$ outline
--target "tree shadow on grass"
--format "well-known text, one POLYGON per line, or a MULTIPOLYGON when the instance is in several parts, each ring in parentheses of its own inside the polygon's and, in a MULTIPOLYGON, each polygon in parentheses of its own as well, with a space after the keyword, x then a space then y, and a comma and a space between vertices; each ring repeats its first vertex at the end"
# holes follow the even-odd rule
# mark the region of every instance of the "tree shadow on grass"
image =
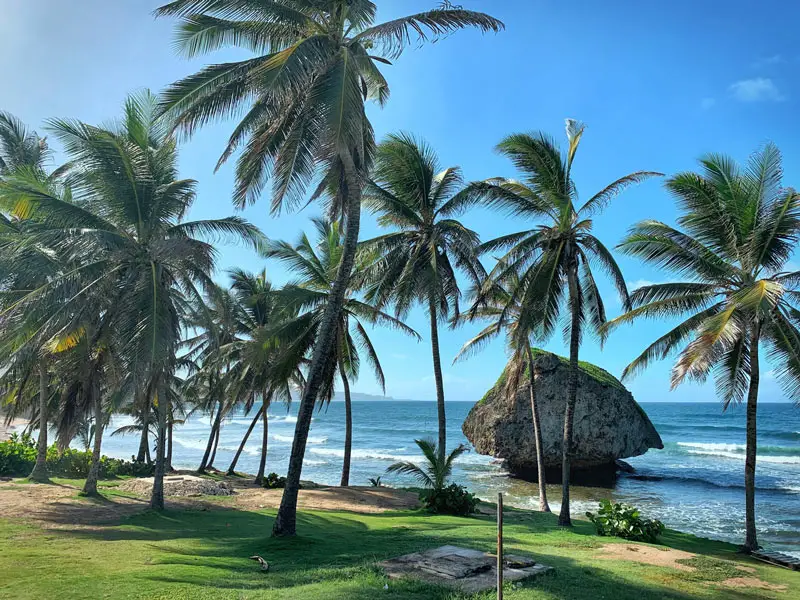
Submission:
MULTIPOLYGON (((694 590, 706 588, 707 582, 699 582, 688 578, 686 573, 665 567, 659 568, 631 563, 626 564, 624 574, 597 566, 579 562, 569 557, 536 553, 536 560, 555 568, 553 573, 521 582, 520 587, 538 590, 545 593, 550 597, 565 600, 595 600, 599 598, 612 598, 616 600, 647 600, 652 599, 675 600, 692 600, 700 596, 694 590), (686 592, 674 588, 680 584, 686 592)), ((726 589, 719 596, 729 599, 752 600, 764 600, 764 591, 755 588, 743 589, 726 589)))
MULTIPOLYGON (((317 597, 321 598, 365 600, 383 592, 383 585, 389 585, 394 597, 444 600, 460 597, 451 590, 413 581, 387 581, 375 564, 385 559, 451 543, 491 552, 493 539, 486 535, 486 520, 402 514, 363 515, 357 518, 322 512, 302 512, 298 514, 298 536, 293 538, 269 538, 274 513, 264 514, 226 507, 208 511, 167 511, 163 513, 148 512, 130 517, 122 527, 100 527, 62 531, 66 535, 101 541, 145 542, 150 556, 135 576, 159 583, 216 589, 267 592, 269 597, 284 598, 317 597), (269 572, 262 572, 256 562, 248 558, 254 555, 263 556, 270 564, 269 572), (475 526, 483 529, 482 535, 475 535, 475 526)), ((518 534, 541 533, 536 529, 526 529, 532 522, 511 518, 507 545, 531 554, 540 562, 555 567, 555 572, 524 583, 524 587, 540 589, 555 599, 593 600, 602 596, 619 600, 645 600, 650 599, 689 600, 694 596, 668 588, 669 571, 631 564, 620 570, 619 563, 610 563, 608 569, 568 557, 539 553, 534 540, 518 538, 518 534)), ((740 591, 726 595, 746 600, 760 597, 754 592, 740 591)), ((564 531, 564 537, 583 536, 582 528, 575 531, 564 531)))

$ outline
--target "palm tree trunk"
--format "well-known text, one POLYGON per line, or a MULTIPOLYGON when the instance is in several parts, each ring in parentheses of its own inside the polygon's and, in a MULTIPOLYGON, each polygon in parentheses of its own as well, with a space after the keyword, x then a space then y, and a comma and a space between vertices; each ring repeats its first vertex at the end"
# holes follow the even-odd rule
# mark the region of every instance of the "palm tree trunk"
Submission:
POLYGON ((44 362, 40 360, 39 369, 39 431, 37 443, 37 455, 34 467, 29 476, 29 479, 39 482, 45 482, 49 480, 47 469, 46 461, 48 441, 48 428, 49 412, 48 408, 49 392, 48 374, 46 366, 44 362))
POLYGON ((268 446, 268 408, 270 400, 270 396, 264 392, 263 401, 263 405, 261 411, 263 422, 263 430, 261 452, 258 472, 255 481, 256 485, 263 485, 265 474, 265 470, 268 446))
POLYGON ((577 382, 578 376, 580 311, 578 290, 577 271, 577 263, 573 262, 568 268, 568 278, 570 309, 571 313, 569 371, 568 376, 567 393, 562 444, 562 501, 558 524, 562 526, 571 526, 569 497, 574 411, 577 398, 577 382))
POLYGON ((247 442, 254 428, 261 416, 263 409, 263 405, 257 412, 248 428, 225 475, 234 475, 236 466, 247 442))
POLYGON ((165 471, 166 422, 167 410, 167 405, 166 394, 160 392, 158 396, 159 400, 157 408, 158 424, 158 436, 156 450, 156 456, 154 474, 154 479, 150 504, 151 508, 157 510, 164 510, 164 490, 163 483, 165 471))
POLYGON ((208 461, 207 469, 214 469, 214 462, 216 457, 216 453, 218 448, 221 428, 221 419, 217 426, 216 431, 214 438, 214 442, 211 455, 208 461))
POLYGON ((538 378, 537 367, 535 367, 533 356, 529 344, 526 345, 530 382, 530 399, 535 439, 539 494, 539 509, 543 512, 551 512, 547 499, 545 469, 541 428, 539 412, 536 396, 536 381, 538 378))
POLYGON ((746 536, 743 550, 748 553, 758 550, 757 534, 755 519, 755 484, 757 445, 757 410, 758 390, 760 378, 760 369, 758 352, 760 333, 760 327, 758 323, 754 323, 752 331, 750 350, 750 378, 746 411, 746 453, 745 472, 746 536))
POLYGON ((150 406, 148 402, 144 401, 143 403, 142 426, 143 427, 140 439, 139 447, 136 459, 137 462, 144 462, 149 453, 149 430, 150 406))
POLYGON ((443 379, 441 365, 439 343, 437 319, 438 313, 435 299, 432 293, 429 296, 429 312, 431 335, 431 344, 437 401, 438 423, 438 451, 441 458, 444 458, 446 451, 446 417, 444 399, 443 379))
POLYGON ((94 443, 90 468, 82 492, 84 495, 93 496, 98 496, 97 485, 99 477, 103 429, 103 423, 104 417, 103 412, 101 395, 97 389, 92 389, 95 415, 94 416, 94 443))
POLYGON ((288 536, 296 534, 296 520, 297 500, 303 463, 311 421, 318 394, 323 381, 326 366, 331 356, 337 330, 336 325, 341 316, 345 293, 349 283, 357 248, 360 225, 361 179, 349 150, 345 149, 340 153, 345 175, 341 193, 346 201, 346 229, 341 258, 335 281, 330 291, 320 327, 300 404, 285 488, 280 506, 273 527, 273 536, 288 536))
POLYGON ((173 430, 174 424, 171 420, 168 425, 167 432, 167 451, 166 460, 165 471, 170 472, 174 470, 172 465, 173 447, 173 430))
POLYGON ((344 487, 349 486, 352 442, 352 416, 351 395, 349 383, 343 363, 340 359, 339 363, 340 375, 342 380, 345 400, 345 440, 343 465, 340 486, 344 487))
POLYGON ((222 402, 220 401, 217 413, 212 422, 212 425, 208 440, 207 445, 198 470, 199 473, 203 473, 209 465, 210 463, 209 459, 213 448, 214 442, 221 418, 222 408, 222 402))

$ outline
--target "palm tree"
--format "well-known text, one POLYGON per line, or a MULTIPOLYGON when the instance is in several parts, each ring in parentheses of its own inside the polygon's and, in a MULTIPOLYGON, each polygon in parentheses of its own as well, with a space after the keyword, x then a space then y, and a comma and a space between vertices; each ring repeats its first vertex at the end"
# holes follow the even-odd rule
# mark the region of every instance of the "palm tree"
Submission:
POLYGON ((455 448, 446 456, 442 454, 434 440, 430 439, 418 439, 414 441, 420 449, 425 459, 425 466, 420 466, 412 461, 401 461, 390 465, 387 469, 387 473, 395 473, 411 475, 424 487, 435 492, 442 492, 451 474, 454 461, 468 450, 466 446, 461 444, 455 448))
POLYGON ((472 199, 461 190, 463 182, 460 167, 450 167, 441 171, 436 154, 428 145, 408 134, 393 134, 378 146, 373 176, 364 189, 365 204, 378 215, 378 224, 398 230, 364 242, 363 246, 381 256, 366 297, 381 306, 392 303, 399 318, 405 315, 417 301, 427 310, 430 324, 431 343, 438 412, 438 449, 444 455, 446 448, 446 421, 443 380, 439 347, 438 323, 459 315, 459 300, 461 295, 456 272, 464 273, 473 284, 479 285, 486 276, 477 253, 479 236, 456 219, 472 199))
POLYGON ((191 375, 186 385, 194 385, 196 390, 203 390, 203 400, 205 408, 209 411, 212 424, 207 445, 198 470, 202 473, 213 468, 213 464, 224 418, 236 403, 227 398, 224 386, 224 377, 227 366, 220 356, 220 348, 232 341, 240 328, 240 307, 236 298, 230 291, 216 284, 212 284, 208 289, 204 298, 193 303, 188 324, 198 333, 184 340, 182 344, 187 350, 184 358, 200 365, 199 369, 191 375))
POLYGON ((778 147, 768 144, 750 158, 744 169, 726 155, 709 155, 700 160, 701 172, 682 172, 668 179, 665 186, 675 198, 681 211, 677 228, 652 220, 637 223, 619 246, 624 252, 681 277, 684 281, 649 285, 636 289, 631 295, 632 310, 608 323, 608 328, 643 318, 688 317, 650 346, 624 369, 623 378, 645 369, 654 359, 663 359, 679 350, 671 377, 673 389, 688 379, 704 381, 712 370, 723 408, 747 400, 745 483, 746 526, 745 551, 758 550, 755 520, 755 487, 758 389, 760 378, 759 349, 764 341, 775 365, 774 371, 788 397, 797 401, 800 396, 800 312, 798 308, 800 272, 783 272, 800 238, 800 193, 781 187, 782 169, 778 147))
POLYGON ((0 279, 4 293, 0 301, 2 328, 0 332, 0 353, 4 358, 2 362, 3 375, 0 379, 0 387, 5 397, 3 404, 9 407, 8 418, 30 411, 32 425, 38 427, 37 458, 29 477, 32 481, 45 482, 49 479, 47 471, 46 458, 48 443, 48 425, 51 419, 51 405, 54 396, 51 381, 53 358, 47 350, 48 338, 38 332, 37 323, 42 317, 42 306, 33 307, 32 311, 11 313, 15 302, 28 290, 38 288, 61 269, 62 264, 57 254, 51 254, 45 248, 27 243, 34 225, 17 219, 15 223, 7 220, 0 229, 0 279))
POLYGON ((0 111, 0 176, 7 175, 19 169, 35 169, 44 172, 44 163, 50 154, 46 139, 39 137, 36 132, 28 129, 23 122, 8 112, 0 111))
POLYGON ((256 274, 235 268, 230 273, 232 279, 231 292, 238 304, 239 322, 237 334, 233 340, 220 348, 220 354, 227 363, 231 365, 224 384, 234 402, 243 403, 247 413, 251 410, 257 398, 261 397, 261 404, 242 441, 228 470, 229 475, 233 473, 239 457, 259 418, 263 424, 260 460, 255 483, 262 484, 265 478, 269 431, 268 424, 268 412, 270 404, 277 400, 291 403, 291 388, 302 386, 304 381, 301 368, 305 363, 305 346, 298 351, 296 341, 303 347, 304 341, 295 339, 293 330, 285 333, 287 321, 296 316, 296 312, 284 306, 264 271, 256 274))
MULTIPOLYGON (((51 249, 45 252, 40 246, 26 244, 27 235, 36 225, 17 218, 12 222, 0 212, 0 243, 3 257, 0 271, 4 290, 22 290, 40 286, 60 265, 51 249), (34 265, 33 260, 37 268, 24 272, 18 268, 20 264, 34 265)), ((21 401, 25 396, 25 385, 38 378, 37 458, 29 479, 42 482, 47 481, 46 456, 48 441, 49 404, 52 397, 49 382, 47 353, 32 351, 27 343, 20 354, 13 354, 9 349, 3 354, 17 364, 6 373, 17 378, 11 385, 12 395, 21 401), (38 372, 38 377, 32 378, 31 367, 38 372)), ((31 176, 40 178, 44 183, 48 178, 44 171, 44 163, 50 154, 45 138, 40 138, 36 132, 30 130, 17 118, 9 113, 0 111, 0 178, 24 171, 31 176)), ((5 323, 7 332, 9 323, 5 323)))
POLYGON ((532 313, 519 303, 525 295, 525 291, 518 289, 522 282, 516 272, 511 271, 507 275, 507 282, 504 286, 497 282, 492 282, 473 291, 474 303, 471 309, 463 315, 463 320, 471 322, 479 319, 492 321, 472 339, 466 342, 455 358, 454 362, 471 355, 480 350, 492 340, 505 331, 507 348, 510 358, 504 370, 504 394, 511 402, 515 398, 525 372, 529 376, 530 400, 536 452, 539 493, 539 509, 544 512, 550 512, 546 494, 546 480, 539 409, 536 399, 536 387, 537 371, 531 347, 531 339, 534 335, 535 322, 530 318, 532 313))
MULTIPOLYGON (((264 238, 257 228, 239 218, 183 222, 183 218, 194 199, 195 181, 178 179, 176 142, 169 134, 164 122, 156 118, 156 99, 147 92, 127 99, 122 122, 104 129, 69 120, 52 120, 49 127, 62 142, 70 164, 68 175, 74 194, 68 189, 58 190, 25 172, 4 180, 0 207, 12 214, 26 215, 46 229, 40 236, 43 241, 54 235, 79 264, 26 294, 14 306, 14 311, 24 311, 53 297, 60 301, 60 309, 40 321, 43 330, 49 329, 61 313, 68 312, 75 323, 93 323, 91 317, 101 316, 100 322, 93 326, 89 352, 96 362, 111 348, 117 354, 107 362, 124 372, 146 372, 146 394, 157 408, 158 440, 152 507, 163 509, 163 481, 169 395, 167 391, 177 365, 176 354, 189 299, 201 298, 200 289, 209 288, 214 261, 214 248, 196 236, 228 237, 260 248, 264 238)), ((97 446, 104 428, 96 427, 97 446)))
POLYGON ((511 160, 524 177, 522 181, 498 178, 471 184, 469 195, 483 198, 488 205, 507 210, 514 218, 541 218, 547 222, 532 229, 506 235, 485 243, 482 252, 508 249, 491 274, 491 280, 502 281, 513 271, 518 272, 521 285, 516 288, 520 298, 513 301, 523 307, 522 321, 532 323, 543 341, 549 339, 566 309, 570 318, 564 332, 569 334, 570 361, 562 445, 562 503, 558 524, 570 526, 569 491, 573 420, 577 391, 579 348, 585 326, 597 331, 606 320, 605 308, 591 268, 592 261, 602 268, 610 278, 621 298, 624 306, 628 307, 628 294, 623 276, 611 253, 592 233, 592 217, 603 209, 607 203, 627 187, 659 173, 640 171, 621 177, 591 197, 579 209, 575 206, 578 196, 571 169, 585 125, 567 118, 568 151, 562 154, 554 140, 544 132, 509 135, 496 149, 511 160))
POLYGON ((437 9, 375 25, 376 5, 370 0, 283 0, 275 3, 258 0, 176 0, 159 8, 156 15, 181 17, 177 43, 187 56, 195 56, 234 44, 258 55, 254 58, 211 66, 170 86, 164 94, 164 109, 177 115, 177 127, 189 134, 213 118, 228 118, 249 103, 249 109, 234 130, 220 161, 225 162, 239 146, 243 146, 237 167, 234 201, 241 206, 258 198, 268 178, 272 178, 272 211, 299 204, 312 181, 321 181, 311 198, 328 195, 335 213, 346 220, 346 232, 343 255, 318 339, 315 344, 301 401, 283 498, 273 528, 273 535, 294 535, 296 531, 296 506, 303 461, 313 411, 335 343, 334 334, 355 259, 360 225, 361 185, 371 166, 375 137, 365 111, 365 102, 372 99, 383 105, 389 98, 389 87, 379 69, 414 41, 434 40, 470 25, 482 31, 499 31, 504 24, 488 15, 443 5, 437 9))
MULTIPOLYGON (((342 312, 336 326, 336 345, 323 386, 324 392, 321 397, 329 401, 333 392, 335 375, 337 370, 341 379, 345 401, 345 441, 343 467, 340 486, 349 486, 352 440, 352 408, 349 383, 358 378, 361 361, 361 350, 381 388, 385 391, 385 379, 377 353, 362 322, 387 326, 419 338, 418 334, 399 320, 372 306, 353 297, 363 282, 361 277, 354 277, 346 294, 342 312)), ((297 309, 304 319, 309 320, 309 332, 314 328, 313 340, 316 336, 316 329, 323 320, 325 307, 332 289, 342 257, 344 239, 338 222, 332 222, 322 219, 312 219, 317 235, 316 243, 312 243, 304 233, 295 246, 285 242, 271 243, 266 255, 283 262, 295 276, 293 283, 285 287, 280 293, 287 303, 297 309)), ((374 257, 364 252, 358 271, 363 272, 374 257)))

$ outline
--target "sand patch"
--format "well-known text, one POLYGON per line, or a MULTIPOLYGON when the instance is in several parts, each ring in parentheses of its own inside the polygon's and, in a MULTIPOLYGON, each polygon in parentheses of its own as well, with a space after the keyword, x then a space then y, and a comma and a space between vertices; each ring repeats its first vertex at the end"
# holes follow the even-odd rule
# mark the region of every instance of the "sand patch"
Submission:
POLYGON ((694 571, 692 567, 677 562, 677 561, 694 558, 696 554, 669 548, 660 548, 637 544, 606 544, 600 548, 600 553, 597 558, 613 560, 617 559, 670 568, 682 571, 694 571))
MULTIPOLYGON (((164 496, 229 496, 233 494, 233 487, 226 483, 194 475, 181 474, 165 476, 163 482, 164 496)), ((143 496, 149 496, 152 492, 154 477, 130 479, 121 484, 118 489, 131 492, 143 496)))
POLYGON ((80 489, 70 485, 49 484, 19 484, 11 482, 1 482, 0 487, 0 518, 32 521, 46 528, 55 528, 79 526, 88 526, 115 522, 126 516, 137 513, 147 508, 147 503, 140 499, 116 497, 112 500, 108 499, 92 499, 76 497, 80 489))
MULTIPOLYGON (((632 543, 621 543, 619 544, 607 544, 601 547, 600 554, 596 558, 614 560, 622 560, 675 569, 675 570, 702 575, 703 570, 677 561, 681 561, 698 557, 698 555, 680 550, 662 547, 655 547, 632 543)), ((754 575, 757 571, 753 566, 741 565, 731 561, 715 561, 721 564, 730 565, 742 573, 742 577, 733 577, 719 581, 706 581, 706 585, 719 585, 730 588, 751 589, 757 589, 781 592, 786 590, 787 586, 765 582, 754 575)))
MULTIPOLYGON (((0 518, 25 520, 46 528, 85 527, 116 523, 124 518, 144 511, 149 508, 149 496, 153 481, 132 479, 117 487, 118 491, 129 490, 130 496, 116 494, 98 499, 78 497, 79 488, 71 485, 49 484, 24 484, 0 481, 0 518)), ((420 504, 416 493, 389 488, 357 487, 300 489, 298 503, 299 509, 345 511, 370 514, 396 510, 414 509, 420 504)), ((212 486, 224 485, 235 490, 235 494, 217 500, 211 496, 195 497, 166 496, 167 507, 191 510, 221 510, 235 508, 250 510, 279 507, 283 490, 279 489, 269 490, 256 486, 249 480, 230 479, 223 483, 206 479, 212 486)), ((101 488, 101 494, 108 489, 101 488)))
POLYGON ((777 584, 772 584, 761 580, 756 577, 738 577, 736 578, 731 578, 720 582, 720 585, 731 588, 750 588, 782 592, 788 589, 787 585, 777 584))
MULTIPOLYGON (((303 509, 345 511, 363 513, 379 513, 388 511, 414 509, 420 505, 417 493, 383 487, 352 487, 326 487, 315 489, 301 489, 298 498, 298 506, 303 509)), ((277 508, 280 503, 283 490, 279 489, 270 490, 252 487, 250 488, 237 488, 237 494, 234 501, 235 505, 244 508, 277 508)))

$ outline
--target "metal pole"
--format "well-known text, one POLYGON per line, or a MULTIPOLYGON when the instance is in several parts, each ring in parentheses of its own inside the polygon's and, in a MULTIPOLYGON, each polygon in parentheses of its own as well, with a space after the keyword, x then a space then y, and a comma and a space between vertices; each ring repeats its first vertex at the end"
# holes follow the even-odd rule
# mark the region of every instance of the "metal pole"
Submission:
POLYGON ((503 600, 503 497, 502 493, 498 493, 497 510, 497 570, 497 600, 503 600))

